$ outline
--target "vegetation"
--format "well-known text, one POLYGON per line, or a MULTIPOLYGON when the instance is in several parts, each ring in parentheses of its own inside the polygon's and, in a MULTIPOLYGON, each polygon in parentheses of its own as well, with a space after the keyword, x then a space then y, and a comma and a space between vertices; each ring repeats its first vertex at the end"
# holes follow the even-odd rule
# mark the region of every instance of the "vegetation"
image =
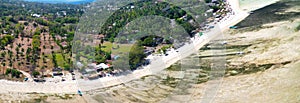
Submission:
POLYGON ((3 36, 1 39, 0 37, 1 45, 0 43, 0 48, 3 50, 6 45, 7 47, 7 45, 12 43, 14 39, 14 37, 10 35, 7 35, 3 36))
MULTIPOLYGON (((84 5, 56 4, 46 4, 42 3, 28 2, 17 0, 0 0, 0 34, 1 64, 4 68, 8 66, 10 68, 15 68, 20 69, 31 72, 31 74, 35 76, 40 75, 39 73, 46 69, 47 71, 59 66, 62 67, 66 70, 70 70, 72 62, 71 59, 71 48, 70 43, 73 39, 76 27, 76 23, 78 23, 79 17, 83 14, 84 8, 83 10, 84 5), (62 45, 62 42, 67 42, 66 45, 62 45), (39 17, 32 15, 40 15, 39 17)), ((13 77, 14 75, 19 73, 12 69, 8 69, 5 74, 9 74, 13 73, 13 77)))
POLYGON ((7 69, 5 74, 8 75, 10 74, 12 77, 20 78, 20 75, 23 74, 19 71, 15 69, 7 69))
POLYGON ((142 47, 140 43, 133 45, 129 54, 129 62, 130 68, 131 70, 135 70, 137 67, 141 66, 144 61, 145 61, 144 59, 146 56, 144 52, 144 48, 142 47))
POLYGON ((163 38, 161 37, 156 36, 152 35, 151 36, 147 36, 143 38, 142 37, 140 43, 141 41, 141 45, 151 47, 155 47, 162 43, 163 42, 163 38))
POLYGON ((40 75, 41 74, 37 71, 33 71, 32 74, 35 78, 36 77, 40 75))
POLYGON ((112 41, 124 26, 135 19, 140 17, 152 15, 156 15, 170 18, 171 19, 175 19, 176 22, 180 25, 192 36, 192 31, 196 29, 198 26, 187 22, 191 20, 196 21, 192 18, 193 17, 185 12, 185 11, 178 7, 171 4, 169 4, 165 2, 154 3, 154 1, 150 0, 145 0, 139 2, 128 4, 130 5, 125 6, 119 10, 109 17, 107 21, 101 29, 101 34, 105 34, 107 39, 112 41), (128 6, 133 6, 136 8, 131 9, 125 8, 128 6), (186 20, 180 18, 184 17, 182 16, 186 16, 186 20), (125 19, 117 19, 119 18, 127 18, 125 19), (109 27, 114 26, 111 28, 109 27), (142 8, 144 9, 139 9, 142 8))

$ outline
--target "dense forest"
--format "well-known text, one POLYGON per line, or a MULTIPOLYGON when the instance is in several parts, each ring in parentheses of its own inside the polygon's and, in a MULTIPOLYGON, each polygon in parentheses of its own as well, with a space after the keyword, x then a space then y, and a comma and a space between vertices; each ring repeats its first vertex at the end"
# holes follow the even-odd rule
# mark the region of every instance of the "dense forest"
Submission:
POLYGON ((195 21, 191 15, 187 14, 188 13, 179 7, 170 4, 166 2, 162 2, 156 3, 152 0, 144 0, 146 1, 142 1, 129 4, 121 8, 112 15, 110 16, 101 29, 101 33, 106 35, 106 37, 110 39, 115 37, 120 31, 120 29, 126 25, 130 22, 137 18, 145 16, 154 15, 166 17, 170 19, 175 19, 175 21, 185 29, 190 35, 192 38, 192 31, 199 27, 199 23, 195 21), (196 22, 197 23, 192 24, 188 22, 191 20, 196 22), (180 19, 185 16, 186 14, 186 19, 180 19), (135 7, 133 8, 127 8, 129 7, 135 7), (108 28, 112 26, 114 27, 110 28, 108 28))

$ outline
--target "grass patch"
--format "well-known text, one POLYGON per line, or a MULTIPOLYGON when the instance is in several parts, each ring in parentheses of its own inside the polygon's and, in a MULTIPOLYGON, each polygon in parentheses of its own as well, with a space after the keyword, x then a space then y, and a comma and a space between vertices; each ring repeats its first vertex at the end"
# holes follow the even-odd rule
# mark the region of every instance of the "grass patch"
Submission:
POLYGON ((111 52, 115 54, 122 53, 128 53, 130 51, 132 44, 114 44, 110 42, 105 42, 101 47, 102 50, 106 52, 111 52))
POLYGON ((64 59, 63 58, 62 54, 58 53, 56 54, 54 55, 56 55, 57 65, 61 67, 63 67, 65 63, 64 59))
MULTIPOLYGON (((130 44, 120 44, 119 47, 121 48, 117 48, 113 50, 115 51, 120 52, 130 52, 132 45, 130 44)), ((116 47, 115 44, 114 47, 116 47)))
POLYGON ((110 42, 104 42, 102 46, 101 47, 103 51, 108 52, 112 50, 112 48, 113 44, 110 42))

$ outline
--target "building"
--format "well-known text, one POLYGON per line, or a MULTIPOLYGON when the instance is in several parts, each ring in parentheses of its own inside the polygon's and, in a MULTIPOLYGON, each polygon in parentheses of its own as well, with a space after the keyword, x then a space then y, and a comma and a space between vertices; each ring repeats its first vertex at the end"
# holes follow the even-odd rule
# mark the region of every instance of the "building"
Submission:
POLYGON ((101 69, 103 70, 108 68, 111 67, 103 63, 100 63, 100 64, 96 66, 97 71, 99 69, 101 69))
POLYGON ((31 14, 32 17, 35 17, 40 18, 42 16, 38 14, 31 14))

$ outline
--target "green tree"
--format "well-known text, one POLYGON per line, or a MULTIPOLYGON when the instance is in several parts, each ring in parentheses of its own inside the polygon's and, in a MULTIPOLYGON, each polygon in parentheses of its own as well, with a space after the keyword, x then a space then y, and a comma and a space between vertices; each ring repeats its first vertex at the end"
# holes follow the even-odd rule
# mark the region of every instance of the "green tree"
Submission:
POLYGON ((33 71, 32 74, 35 78, 36 77, 40 75, 41 74, 37 71, 33 71))
POLYGON ((23 74, 19 71, 15 69, 7 69, 5 74, 7 75, 10 74, 12 75, 12 77, 20 78, 20 75, 23 74))
POLYGON ((69 71, 71 68, 69 64, 67 63, 65 63, 64 66, 64 70, 65 70, 69 71))
POLYGON ((134 70, 144 62, 144 58, 147 56, 144 54, 144 49, 140 44, 137 44, 133 45, 130 52, 129 53, 129 61, 130 69, 133 70, 134 70))

